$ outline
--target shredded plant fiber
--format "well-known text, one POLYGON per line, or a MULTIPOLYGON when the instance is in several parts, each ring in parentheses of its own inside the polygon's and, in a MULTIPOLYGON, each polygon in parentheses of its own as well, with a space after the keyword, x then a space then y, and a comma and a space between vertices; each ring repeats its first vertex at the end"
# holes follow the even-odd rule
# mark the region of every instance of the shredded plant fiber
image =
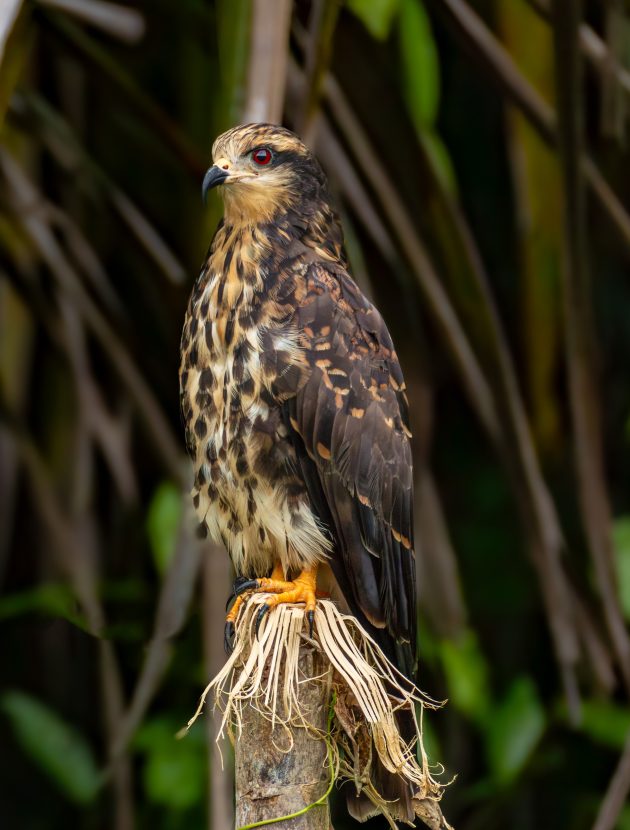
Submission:
MULTIPOLYGON (((406 779, 414 787, 413 805, 417 815, 433 830, 452 830, 441 814, 439 803, 444 787, 432 774, 422 740, 423 709, 435 709, 442 705, 426 696, 392 665, 378 646, 352 616, 342 614, 331 600, 319 600, 316 607, 313 640, 304 632, 304 606, 283 604, 273 608, 265 617, 256 637, 255 625, 259 606, 267 595, 254 593, 243 605, 237 618, 234 650, 221 670, 203 692, 198 708, 188 724, 188 729, 199 716, 210 693, 214 692, 214 703, 223 713, 218 740, 228 734, 231 740, 241 737, 243 706, 252 706, 278 730, 278 742, 289 752, 293 743, 292 729, 305 728, 331 744, 335 776, 339 782, 350 781, 374 806, 373 814, 380 811, 394 830, 398 819, 393 803, 382 798, 369 774, 374 751, 385 769, 406 779), (320 683, 329 687, 335 715, 330 735, 324 735, 313 726, 309 713, 300 706, 299 690, 302 683, 320 683), (300 649, 306 644, 325 655, 327 669, 315 677, 305 676, 301 668, 300 649), (404 709, 410 713, 416 728, 416 739, 407 744, 398 730, 396 711, 404 709)), ((443 771, 437 765, 435 775, 443 771)))

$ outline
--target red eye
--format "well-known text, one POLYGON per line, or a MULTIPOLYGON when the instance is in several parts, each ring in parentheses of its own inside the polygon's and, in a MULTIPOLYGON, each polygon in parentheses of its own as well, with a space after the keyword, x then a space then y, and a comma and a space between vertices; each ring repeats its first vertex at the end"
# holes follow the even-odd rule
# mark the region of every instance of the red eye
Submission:
POLYGON ((255 163, 261 166, 266 165, 270 163, 272 159, 272 155, 271 151, 267 148, 260 148, 252 152, 252 158, 255 163))

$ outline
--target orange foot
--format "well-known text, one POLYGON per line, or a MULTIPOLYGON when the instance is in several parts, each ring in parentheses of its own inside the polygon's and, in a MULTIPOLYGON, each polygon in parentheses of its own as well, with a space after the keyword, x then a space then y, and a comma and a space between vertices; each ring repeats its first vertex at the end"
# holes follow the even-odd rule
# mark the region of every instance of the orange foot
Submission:
POLYGON ((280 604, 305 603, 305 615, 309 624, 309 634, 313 637, 314 615, 317 594, 316 585, 317 566, 311 569, 303 570, 294 581, 284 581, 281 567, 276 565, 270 578, 265 578, 249 580, 237 580, 234 586, 234 593, 235 599, 226 620, 224 644, 228 652, 232 650, 235 631, 234 624, 241 605, 247 593, 274 593, 259 609, 256 621, 256 634, 258 635, 260 624, 270 609, 280 604))

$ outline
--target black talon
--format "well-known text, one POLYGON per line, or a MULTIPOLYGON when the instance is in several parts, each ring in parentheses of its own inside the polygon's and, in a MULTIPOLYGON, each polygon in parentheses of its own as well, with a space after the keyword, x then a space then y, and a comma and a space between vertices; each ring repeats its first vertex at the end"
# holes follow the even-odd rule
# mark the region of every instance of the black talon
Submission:
POLYGON ((257 640, 259 636, 259 628, 261 623, 265 616, 270 610, 270 606, 267 604, 262 604, 257 615, 255 630, 257 640))
POLYGON ((232 591, 229 596, 226 603, 226 612, 239 594, 250 588, 258 588, 258 580, 252 580, 243 576, 238 576, 233 583, 232 591))
POLYGON ((259 589, 260 583, 258 579, 247 579, 239 578, 243 581, 236 580, 234 584, 234 593, 236 597, 248 590, 259 589))
POLYGON ((308 620, 309 628, 309 636, 312 640, 314 629, 314 610, 309 610, 306 615, 308 620))
POLYGON ((233 621, 227 621, 225 625, 224 634, 224 649, 227 655, 231 655, 234 647, 235 627, 233 621))

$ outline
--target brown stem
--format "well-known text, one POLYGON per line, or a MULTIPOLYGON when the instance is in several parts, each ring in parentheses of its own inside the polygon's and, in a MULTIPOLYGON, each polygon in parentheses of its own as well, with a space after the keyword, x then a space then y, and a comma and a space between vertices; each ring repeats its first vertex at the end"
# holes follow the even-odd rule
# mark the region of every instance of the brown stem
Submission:
POLYGON ((617 821, 630 791, 630 737, 628 737, 626 744, 599 811, 593 830, 612 830, 617 825, 617 821))
MULTIPOLYGON (((224 607, 230 579, 230 559, 221 545, 209 543, 204 551, 202 588, 203 618, 202 626, 205 670, 208 677, 214 677, 222 666, 225 657, 222 646, 222 636, 225 613, 224 607)), ((208 713, 206 717, 206 726, 208 745, 209 786, 208 791, 208 826, 214 830, 230 830, 234 827, 233 768, 227 757, 222 758, 221 751, 216 741, 221 719, 219 710, 215 710, 212 714, 208 713)))
POLYGON ((290 0, 253 0, 247 90, 247 94, 243 117, 244 122, 254 121, 279 123, 282 117, 286 80, 289 32, 292 6, 290 0))

